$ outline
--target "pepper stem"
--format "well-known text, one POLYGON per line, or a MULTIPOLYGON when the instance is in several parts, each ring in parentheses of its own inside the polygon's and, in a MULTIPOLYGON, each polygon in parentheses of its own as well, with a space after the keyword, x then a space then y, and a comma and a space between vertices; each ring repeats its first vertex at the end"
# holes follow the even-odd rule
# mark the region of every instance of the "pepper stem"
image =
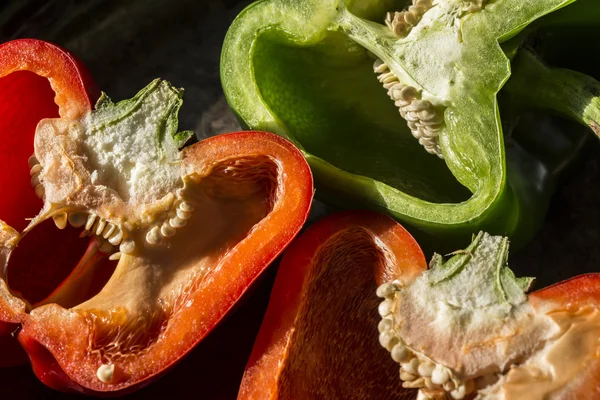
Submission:
POLYGON ((517 278, 507 265, 509 244, 508 237, 492 236, 486 233, 481 232, 474 237, 470 246, 463 250, 452 253, 453 257, 446 261, 440 255, 435 254, 431 261, 429 270, 424 276, 430 287, 426 295, 459 308, 475 310, 495 305, 506 306, 516 306, 526 301, 525 293, 533 282, 533 278, 517 278))
POLYGON ((520 104, 536 108, 544 108, 552 110, 591 128, 598 137, 600 137, 600 82, 587 75, 566 69, 550 68, 529 51, 521 50, 512 63, 513 73, 511 78, 505 86, 504 91, 510 96, 512 100, 520 104))

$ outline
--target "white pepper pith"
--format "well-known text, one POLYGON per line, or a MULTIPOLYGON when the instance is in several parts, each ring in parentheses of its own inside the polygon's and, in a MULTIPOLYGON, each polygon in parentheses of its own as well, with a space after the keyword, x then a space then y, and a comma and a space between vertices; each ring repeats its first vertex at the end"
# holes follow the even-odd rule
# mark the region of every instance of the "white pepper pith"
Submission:
POLYGON ((415 388, 419 389, 418 399, 425 400, 433 400, 450 398, 459 400, 474 392, 478 386, 477 381, 483 380, 488 384, 491 379, 495 379, 495 375, 481 377, 476 380, 463 378, 453 370, 408 347, 399 336, 395 329, 402 322, 397 320, 394 312, 396 297, 396 293, 403 289, 399 282, 388 282, 381 285, 377 290, 377 296, 384 299, 378 309, 382 319, 378 325, 378 329, 380 333, 379 340, 382 347, 389 351, 393 360, 400 364, 400 378, 403 382, 402 386, 406 388, 415 388))

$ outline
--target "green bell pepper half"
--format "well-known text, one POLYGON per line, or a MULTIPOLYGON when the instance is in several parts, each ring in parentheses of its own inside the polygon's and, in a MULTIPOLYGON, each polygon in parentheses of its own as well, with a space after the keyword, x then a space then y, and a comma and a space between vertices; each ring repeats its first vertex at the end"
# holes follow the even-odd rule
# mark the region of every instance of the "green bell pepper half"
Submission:
POLYGON ((384 212, 409 225, 419 238, 443 237, 449 247, 468 240, 472 232, 482 230, 509 236, 518 246, 531 238, 543 220, 558 171, 578 152, 585 140, 585 135, 562 130, 543 117, 528 126, 510 126, 515 133, 505 139, 496 96, 511 74, 509 57, 511 39, 538 18, 570 4, 575 0, 493 0, 480 11, 464 13, 464 1, 438 0, 406 38, 398 38, 382 23, 387 12, 407 7, 406 1, 374 0, 265 0, 252 3, 233 22, 225 39, 221 61, 221 79, 228 103, 246 127, 276 132, 294 142, 303 152, 313 170, 318 198, 335 206, 369 208, 384 212), (426 152, 412 136, 409 128, 373 72, 373 55, 382 60, 402 82, 411 85, 443 112, 445 124, 438 137, 444 160, 426 152), (536 147, 537 142, 545 144, 541 150, 536 147))

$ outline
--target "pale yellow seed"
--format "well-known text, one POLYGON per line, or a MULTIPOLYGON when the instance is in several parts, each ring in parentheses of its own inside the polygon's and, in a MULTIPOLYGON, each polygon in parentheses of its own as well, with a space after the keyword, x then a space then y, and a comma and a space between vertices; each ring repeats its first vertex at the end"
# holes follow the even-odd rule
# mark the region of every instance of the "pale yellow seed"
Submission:
POLYGON ((432 373, 431 378, 432 382, 439 385, 443 385, 444 384, 450 379, 450 375, 447 369, 439 365, 438 364, 432 373))
POLYGON ((425 100, 413 100, 413 103, 412 101, 411 105, 416 111, 426 110, 432 107, 432 105, 429 101, 425 100))
POLYGON ((180 209, 184 211, 191 212, 195 210, 195 206, 189 202, 185 201, 183 201, 179 206, 180 209))
POLYGON ((384 73, 385 72, 388 70, 388 66, 382 60, 378 59, 377 58, 373 65, 374 72, 378 74, 384 73))
POLYGON ((108 240, 112 245, 116 245, 115 246, 120 244, 123 237, 123 233, 122 230, 117 227, 115 232, 113 234, 108 240))
POLYGON ((379 304, 378 309, 380 316, 384 317, 390 314, 392 310, 393 306, 393 301, 388 299, 386 299, 379 304))
POLYGON ((410 13, 420 17, 421 16, 425 13, 426 10, 424 8, 417 6, 410 6, 408 10, 410 13))
POLYGON ((402 91, 401 95, 401 99, 405 101, 410 101, 414 99, 416 97, 418 93, 417 89, 411 86, 406 86, 402 91))
POLYGON ((399 339, 391 332, 389 331, 384 331, 380 333, 379 337, 380 345, 385 348, 389 351, 397 344, 399 339))
POLYGON ((418 368, 419 375, 425 377, 431 377, 433 371, 436 365, 428 361, 424 361, 426 362, 421 363, 418 368))
POLYGON ((39 164, 37 164, 32 167, 31 166, 30 172, 30 176, 32 176, 40 173, 42 170, 43 169, 41 165, 39 164))
POLYGON ((114 374, 114 365, 112 364, 102 364, 98 369, 96 374, 98 379, 102 382, 105 383, 109 383, 113 380, 114 374))
POLYGON ((104 219, 100 218, 99 219, 96 225, 96 227, 95 234, 99 236, 101 235, 106 225, 106 221, 104 219))
POLYGON ((107 239, 112 235, 116 228, 116 227, 114 224, 110 223, 108 223, 105 228, 103 232, 102 231, 102 236, 106 239, 107 239))
POLYGON ((404 20, 395 23, 393 27, 393 32, 397 37, 402 38, 406 36, 408 32, 409 28, 409 27, 405 22, 404 20))
POLYGON ((406 23, 412 26, 416 26, 418 23, 418 17, 411 13, 405 13, 403 16, 406 23))
POLYGON ((400 363, 408 361, 412 355, 410 350, 405 346, 401 343, 397 343, 393 348, 391 352, 391 356, 394 361, 398 363, 400 363))
POLYGON ((123 253, 128 254, 132 253, 135 249, 135 242, 132 240, 126 240, 122 242, 120 246, 120 251, 123 253))
POLYGON ((96 215, 92 213, 88 217, 85 226, 85 230, 90 230, 94 224, 94 223, 96 219, 96 215))
POLYGON ((34 165, 39 164, 39 162, 36 156, 34 155, 33 155, 29 157, 28 161, 28 165, 31 167, 36 166, 34 165))
POLYGON ((175 228, 171 227, 168 223, 164 223, 161 228, 161 234, 165 237, 170 237, 174 236, 176 232, 175 228))
POLYGON ((30 180, 32 187, 35 187, 41 183, 39 179, 39 174, 34 174, 36 175, 31 176, 31 180, 30 180))
POLYGON ((414 381, 417 377, 417 376, 406 372, 401 370, 400 373, 400 379, 404 381, 414 381))
POLYGON ((192 214, 191 212, 182 210, 181 208, 178 208, 176 212, 177 216, 182 219, 186 220, 191 218, 192 214))
POLYGON ((87 215, 84 213, 79 212, 75 212, 70 214, 69 213, 68 220, 72 227, 79 228, 85 225, 87 219, 87 215))
POLYGON ((418 368, 420 363, 419 359, 415 357, 416 358, 413 358, 407 362, 401 364, 402 369, 406 372, 414 375, 418 375, 418 368))
POLYGON ((67 225, 68 217, 66 213, 61 213, 52 217, 54 221, 56 226, 60 229, 65 229, 66 225, 67 225))
POLYGON ((391 329, 393 325, 393 320, 390 318, 383 318, 378 324, 378 330, 380 333, 391 329))
POLYGON ((35 188, 35 192, 37 197, 41 199, 44 197, 45 193, 45 189, 43 185, 42 184, 38 184, 35 188))
POLYGON ((175 217, 169 220, 169 224, 174 228, 180 228, 184 227, 187 223, 187 220, 182 219, 178 217, 175 217))
POLYGON ((463 399, 466 395, 466 389, 464 385, 460 385, 454 390, 450 392, 450 394, 454 399, 459 400, 463 399))
POLYGON ((430 121, 436 118, 438 114, 434 111, 436 110, 431 107, 430 108, 422 110, 418 112, 419 119, 422 121, 430 121))
POLYGON ((147 233, 146 237, 146 241, 151 244, 157 244, 160 240, 160 228, 156 226, 155 226, 147 233))

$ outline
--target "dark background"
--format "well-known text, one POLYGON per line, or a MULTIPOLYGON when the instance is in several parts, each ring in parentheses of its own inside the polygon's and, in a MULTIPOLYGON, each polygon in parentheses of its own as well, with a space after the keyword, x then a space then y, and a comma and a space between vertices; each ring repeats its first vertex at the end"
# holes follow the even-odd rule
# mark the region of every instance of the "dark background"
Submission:
MULTIPOLYGON (((160 76, 185 89, 185 100, 180 117, 180 129, 195 129, 199 138, 239 128, 224 101, 219 78, 219 61, 221 44, 228 25, 248 1, 218 0, 86 0, 35 0, 15 1, 0 1, 0 42, 23 37, 34 37, 54 42, 68 49, 80 57, 90 69, 99 87, 115 100, 129 98, 153 79, 160 76)), ((517 275, 538 276, 537 289, 578 274, 595 271, 600 265, 600 215, 599 211, 600 199, 600 142, 592 141, 572 175, 565 178, 552 201, 548 217, 537 238, 525 248, 511 257, 510 263, 517 275)), ((162 379, 129 397, 137 399, 166 398, 235 399, 244 367, 266 306, 275 271, 273 266, 234 313, 188 356, 162 379)), ((79 396, 61 394, 46 388, 33 376, 28 367, 0 369, 0 399, 73 399, 79 396)), ((318 203, 311 219, 331 211, 318 203)))

